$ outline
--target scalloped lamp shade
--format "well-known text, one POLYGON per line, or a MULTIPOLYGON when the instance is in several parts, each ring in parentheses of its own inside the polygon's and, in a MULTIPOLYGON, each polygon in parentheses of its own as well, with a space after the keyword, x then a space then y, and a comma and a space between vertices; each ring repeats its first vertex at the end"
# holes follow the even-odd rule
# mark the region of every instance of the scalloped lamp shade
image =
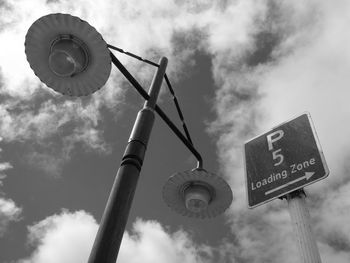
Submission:
POLYGON ((224 212, 229 207, 232 202, 233 198, 232 192, 228 184, 221 178, 202 169, 194 169, 194 170, 177 173, 171 176, 163 187, 163 199, 170 208, 182 215, 191 217, 202 218, 209 218, 214 217, 224 212))
POLYGON ((57 13, 44 16, 35 21, 28 30, 25 40, 25 52, 29 63, 34 72, 44 84, 56 91, 65 95, 76 96, 84 96, 89 95, 100 89, 106 82, 109 77, 111 69, 111 57, 106 43, 96 29, 84 21, 77 17, 66 14, 57 13))

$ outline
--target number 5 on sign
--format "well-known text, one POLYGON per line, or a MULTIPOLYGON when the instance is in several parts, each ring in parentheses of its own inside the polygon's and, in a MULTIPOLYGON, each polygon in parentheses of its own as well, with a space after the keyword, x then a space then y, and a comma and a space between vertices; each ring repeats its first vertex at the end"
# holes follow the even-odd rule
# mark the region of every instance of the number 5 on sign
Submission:
POLYGON ((284 135, 284 134, 283 130, 279 130, 267 135, 268 149, 270 151, 274 151, 272 152, 272 156, 273 160, 275 160, 274 166, 277 166, 283 163, 284 159, 284 157, 281 153, 282 149, 280 149, 274 150, 273 143, 274 143, 281 139, 284 135))

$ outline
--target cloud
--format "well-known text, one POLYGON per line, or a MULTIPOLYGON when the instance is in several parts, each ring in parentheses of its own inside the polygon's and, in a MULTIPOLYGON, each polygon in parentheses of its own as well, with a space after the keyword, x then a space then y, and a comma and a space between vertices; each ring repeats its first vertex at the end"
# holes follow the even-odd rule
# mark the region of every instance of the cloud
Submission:
POLYGON ((322 203, 320 208, 320 212, 316 214, 317 217, 321 217, 317 221, 316 231, 322 243, 324 243, 324 246, 329 246, 329 248, 323 253, 325 257, 329 257, 330 252, 333 251, 333 253, 338 252, 344 256, 345 258, 350 259, 350 231, 348 222, 349 218, 350 200, 350 196, 349 192, 350 188, 350 182, 341 186, 333 191, 328 192, 324 202, 322 203))
MULTIPOLYGON (((4 197, 4 194, 1 188, 3 185, 3 181, 7 176, 6 171, 13 168, 13 166, 8 162, 0 162, 0 238, 4 236, 7 230, 10 223, 13 222, 19 221, 21 219, 20 217, 22 213, 22 208, 18 207, 12 199, 8 199, 4 197)), ((0 153, 2 153, 2 149, 0 147, 0 153)), ((1 143, 2 139, 0 136, 0 141, 1 143)))
POLYGON ((41 167, 49 175, 59 175, 65 162, 69 160, 76 145, 83 145, 87 151, 93 150, 97 153, 104 154, 110 153, 110 149, 103 137, 103 130, 98 127, 103 123, 99 110, 99 103, 91 103, 84 105, 84 101, 59 101, 45 97, 48 100, 25 102, 18 102, 13 98, 9 99, 1 105, 0 110, 1 121, 0 122, 0 134, 2 134, 4 139, 4 143, 21 142, 21 148, 27 142, 33 142, 23 152, 26 157, 25 160, 36 168, 41 167), (49 166, 49 170, 45 168, 49 166))
POLYGON ((143 262, 168 262, 172 263, 181 262, 187 263, 205 262, 209 262, 212 256, 212 251, 208 246, 195 244, 187 233, 181 230, 174 233, 169 233, 156 221, 145 221, 138 219, 134 224, 132 233, 126 233, 122 242, 120 255, 118 259, 120 263, 126 262, 135 263, 140 261, 141 258, 143 262))
POLYGON ((0 186, 2 186, 3 185, 2 180, 6 178, 8 176, 3 172, 9 169, 13 168, 13 166, 8 162, 3 162, 1 163, 0 164, 0 186))
POLYGON ((61 214, 52 215, 28 228, 29 232, 28 239, 30 245, 35 246, 35 249, 29 258, 19 260, 20 263, 28 263, 32 262, 38 263, 45 262, 49 263, 70 262, 74 263, 83 262, 87 262, 88 256, 91 249, 94 237, 97 231, 97 226, 96 222, 91 215, 83 211, 78 211, 70 214, 68 211, 62 211, 61 214))
MULTIPOLYGON (((85 211, 81 211, 71 212, 64 210, 59 214, 52 215, 28 228, 29 232, 28 239, 30 245, 34 246, 34 250, 28 258, 17 261, 19 263, 39 263, 43 262, 48 263, 60 263, 62 262, 71 263, 87 262, 88 258, 98 226, 93 217, 85 211)), ((154 263, 159 262, 182 262, 186 263, 207 262, 211 255, 211 251, 206 245, 198 245, 193 242, 188 234, 181 230, 174 233, 169 233, 157 221, 145 221, 138 219, 134 224, 131 233, 126 232, 124 235, 118 258, 118 263, 131 262, 139 262, 141 258, 143 262, 150 262, 154 263)))
MULTIPOLYGON (((3 180, 8 176, 5 174, 5 170, 6 171, 10 169, 14 167, 10 164, 12 163, 6 162, 0 162, 0 186, 4 185, 3 184, 2 180, 3 180)), ((0 147, 0 155, 1 157, 2 150, 0 147)), ((0 138, 0 143, 3 140, 1 136, 0 138)))
POLYGON ((321 254, 321 258, 323 262, 328 262, 345 263, 349 262, 350 258, 350 256, 348 252, 340 251, 336 249, 332 246, 328 245, 324 243, 320 243, 322 244, 319 244, 319 248, 322 253, 321 254))
POLYGON ((20 216, 22 212, 22 208, 17 207, 17 206, 13 200, 0 197, 0 238, 5 235, 6 232, 9 224, 12 222, 16 222, 16 221, 20 220, 20 216))

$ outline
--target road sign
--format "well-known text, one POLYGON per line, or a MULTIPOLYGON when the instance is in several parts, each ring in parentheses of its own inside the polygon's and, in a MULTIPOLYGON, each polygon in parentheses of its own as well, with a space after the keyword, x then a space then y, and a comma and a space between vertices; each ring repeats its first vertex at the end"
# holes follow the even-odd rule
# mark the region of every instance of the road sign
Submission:
POLYGON ((327 177, 329 173, 316 133, 312 124, 311 117, 307 112, 292 120, 284 123, 271 130, 268 132, 254 138, 245 143, 246 182, 247 186, 248 204, 249 208, 253 208, 269 201, 327 177))

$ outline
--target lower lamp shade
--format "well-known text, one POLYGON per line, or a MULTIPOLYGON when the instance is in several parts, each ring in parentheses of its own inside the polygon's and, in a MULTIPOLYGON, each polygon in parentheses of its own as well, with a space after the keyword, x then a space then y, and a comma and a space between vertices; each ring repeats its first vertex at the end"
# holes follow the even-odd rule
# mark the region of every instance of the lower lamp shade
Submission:
POLYGON ((111 57, 106 43, 96 29, 84 21, 77 17, 66 14, 57 13, 44 16, 35 21, 28 30, 25 40, 25 52, 29 63, 34 72, 44 84, 62 94, 73 96, 83 96, 92 94, 99 89, 105 84, 109 77, 111 69, 111 57))
POLYGON ((170 208, 182 215, 190 217, 201 218, 212 218, 224 212, 229 207, 232 202, 233 198, 232 192, 228 184, 221 178, 202 169, 194 169, 194 170, 177 173, 171 176, 163 187, 163 199, 170 208))

